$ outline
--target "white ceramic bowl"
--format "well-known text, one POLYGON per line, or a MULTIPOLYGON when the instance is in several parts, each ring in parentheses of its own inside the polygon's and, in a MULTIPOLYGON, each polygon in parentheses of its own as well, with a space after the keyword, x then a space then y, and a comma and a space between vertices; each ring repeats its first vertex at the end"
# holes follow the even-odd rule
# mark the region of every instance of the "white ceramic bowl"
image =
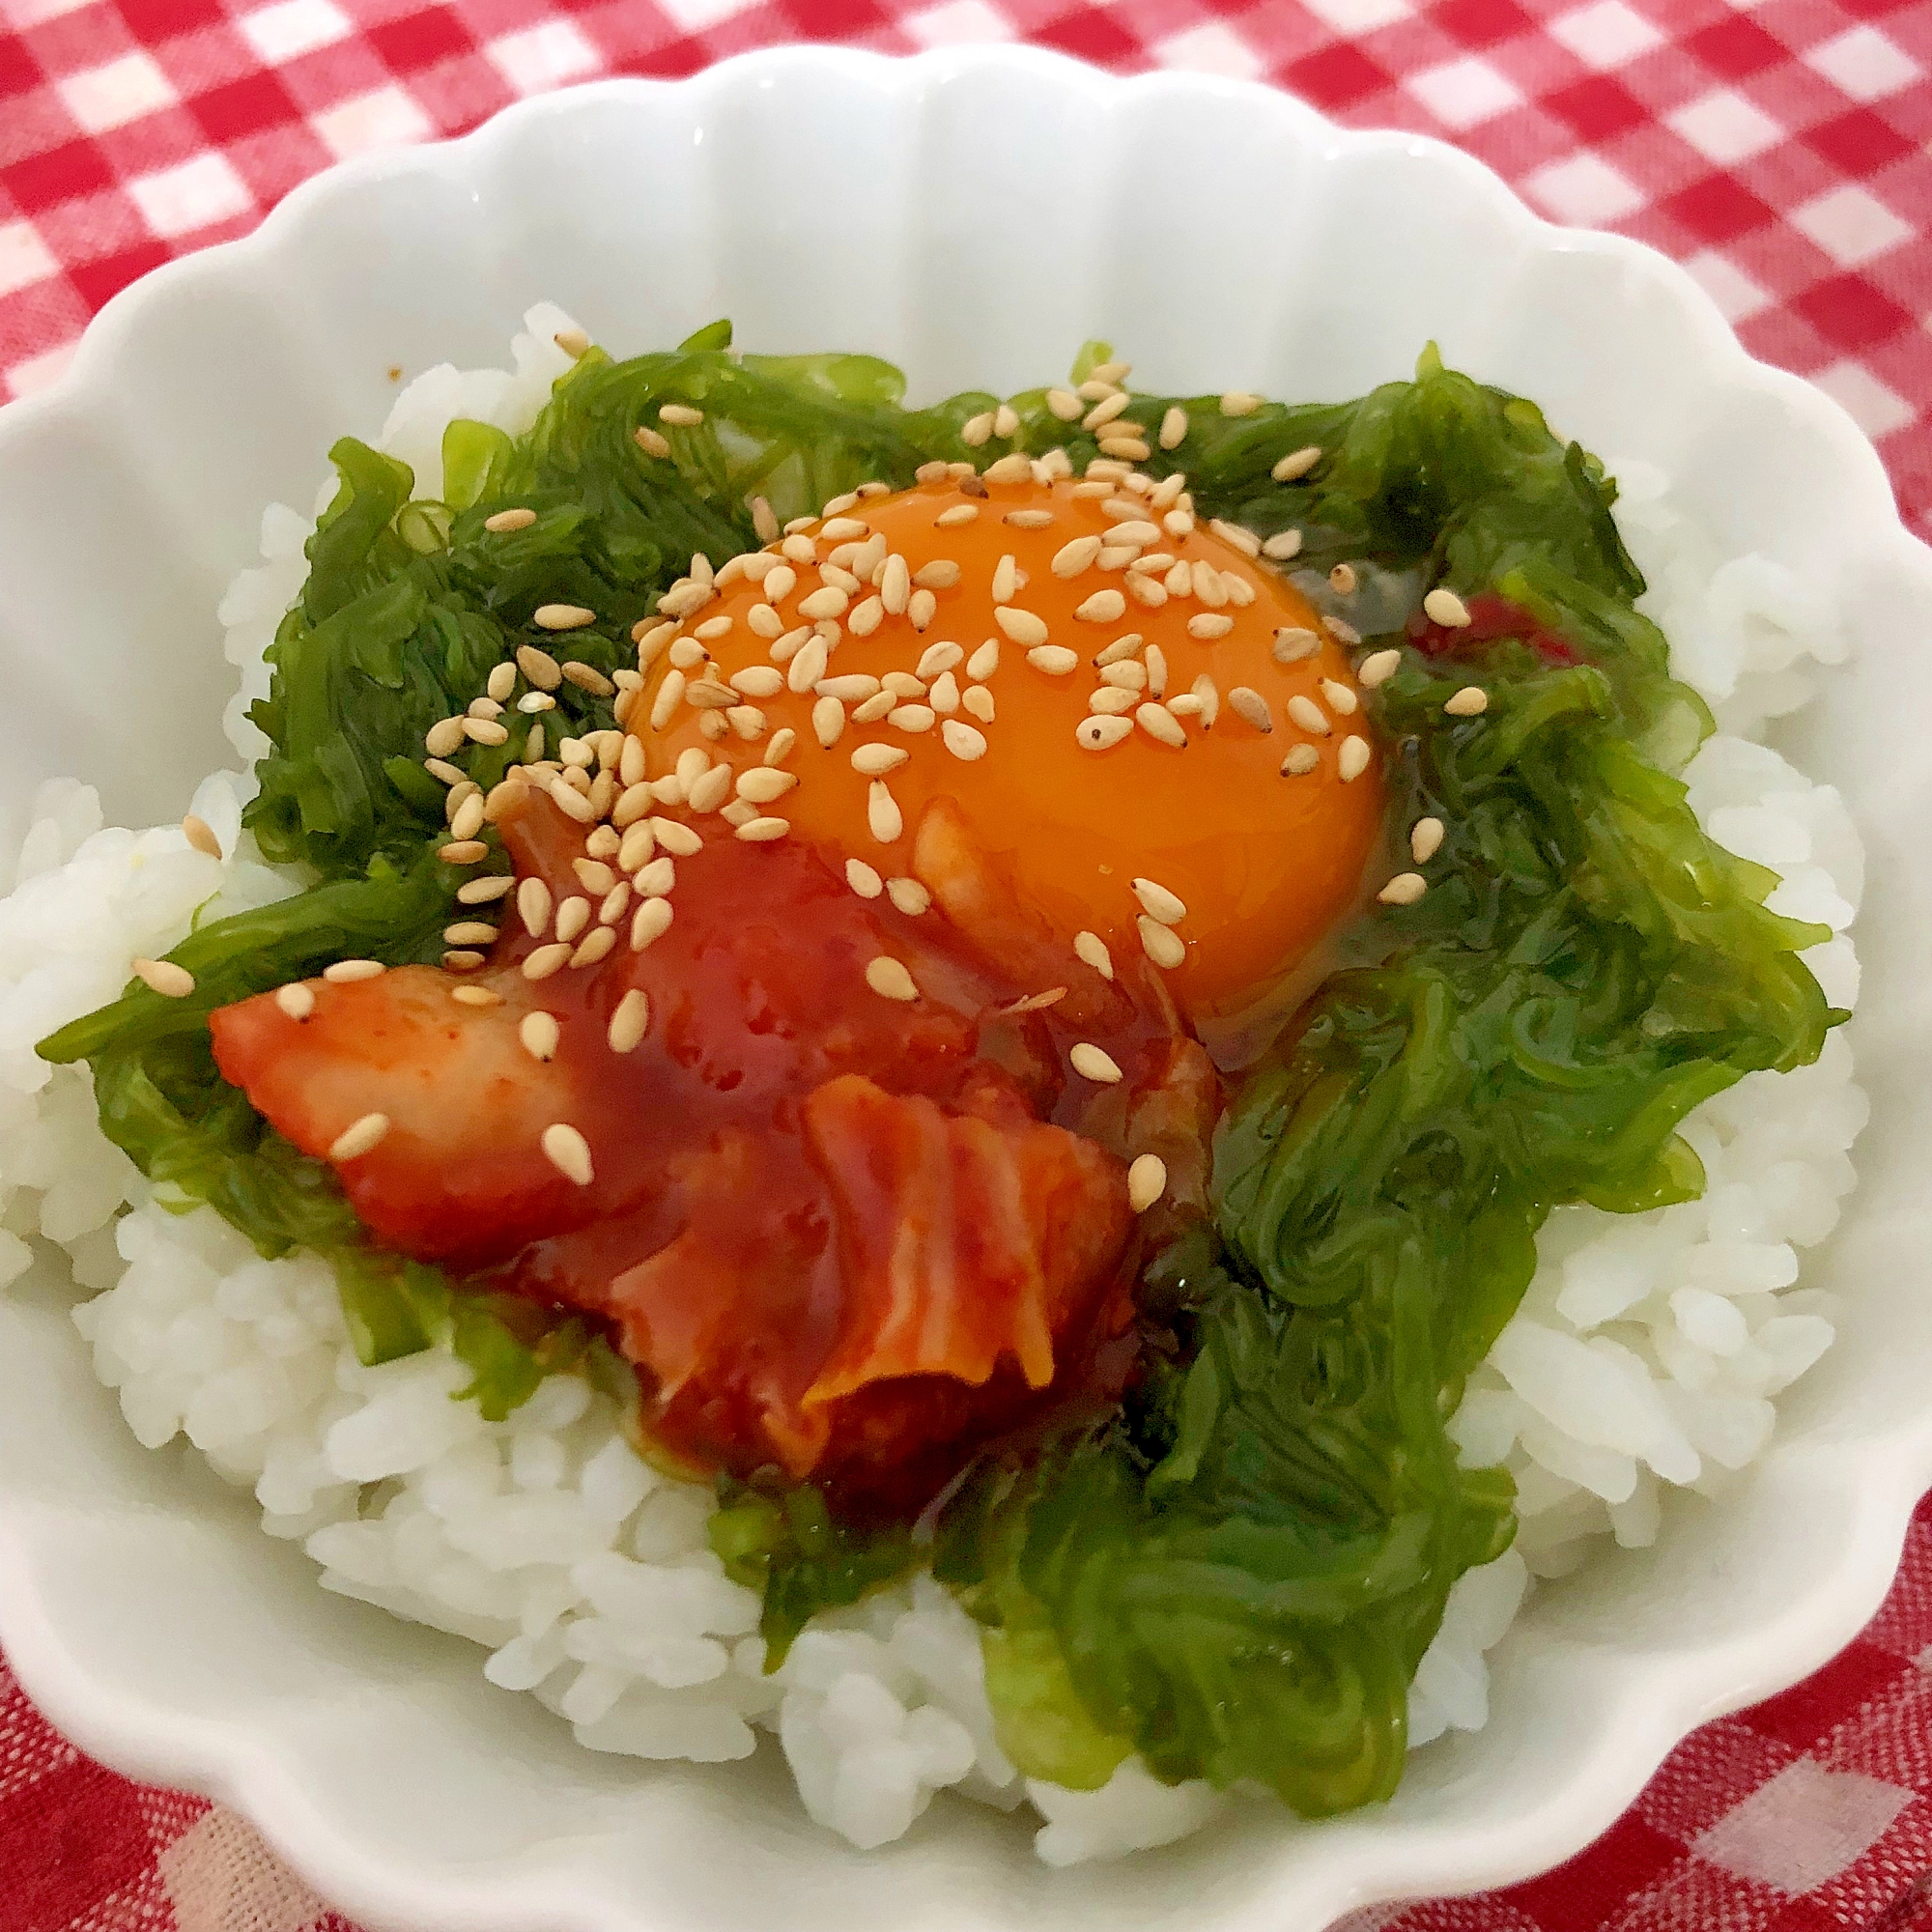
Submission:
POLYGON ((1310 1828, 1259 1806, 1197 1842, 1110 1867, 1045 1871, 1017 1824, 944 1800, 908 1840, 862 1857, 808 1826, 776 1764, 661 1769, 583 1752, 534 1704, 488 1689, 470 1649, 319 1592, 313 1569, 189 1458, 136 1447, 64 1313, 71 1291, 44 1278, 0 1309, 0 1634, 28 1690, 86 1747, 132 1774, 205 1790, 242 1808, 322 1892, 373 1924, 434 1932, 666 1932, 783 1923, 792 1928, 1313 1928, 1353 1904, 1501 1883, 1554 1863, 1606 1826, 1692 1725, 1793 1682, 1849 1638, 1881 1602, 1912 1504, 1932 1478, 1932 1297, 1927 1294, 1932 870, 1915 860, 1931 816, 1922 721, 1932 710, 1932 558, 1900 529, 1878 461, 1847 418, 1812 387, 1748 360, 1688 277, 1634 243, 1546 227, 1466 156, 1410 136, 1346 134, 1278 93, 1186 76, 1117 80, 1042 54, 984 50, 904 62, 791 48, 736 60, 683 84, 608 83, 519 106, 462 142, 353 163, 296 191, 255 236, 158 270, 108 306, 55 392, 0 412, 0 654, 14 724, 0 776, 0 847, 13 849, 35 782, 75 771, 100 785, 110 818, 140 825, 180 812, 195 777, 226 756, 216 723, 230 685, 212 611, 270 497, 306 502, 332 437, 380 425, 397 366, 494 361, 530 300, 554 297, 616 350, 660 345, 727 312, 747 348, 863 347, 905 364, 918 394, 1055 378, 1088 334, 1122 344, 1149 386, 1337 398, 1406 372, 1430 336, 1454 363, 1531 395, 1591 447, 1662 462, 1727 554, 1758 548, 1833 585, 1860 652, 1803 727, 1797 754, 1849 796, 1870 852, 1858 1051, 1874 1105, 1853 1213, 1810 1269, 1849 1300, 1838 1345, 1785 1403, 1775 1448, 1723 1505, 1676 1507, 1654 1549, 1601 1562, 1541 1597, 1499 1652, 1491 1726, 1421 1752, 1390 1806, 1310 1828))

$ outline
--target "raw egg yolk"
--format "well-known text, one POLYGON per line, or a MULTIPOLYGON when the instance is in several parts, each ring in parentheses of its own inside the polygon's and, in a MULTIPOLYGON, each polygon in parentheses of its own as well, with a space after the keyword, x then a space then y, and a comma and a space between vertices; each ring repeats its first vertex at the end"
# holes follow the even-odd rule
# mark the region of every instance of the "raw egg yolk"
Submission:
POLYGON ((1381 771, 1348 657, 1303 596, 1238 533, 1198 525, 1176 484, 952 476, 895 494, 863 495, 720 572, 710 594, 690 587, 667 599, 677 614, 639 628, 642 688, 626 714, 655 782, 677 781, 696 810, 723 810, 744 838, 787 836, 818 845, 865 890, 914 876, 917 831, 929 806, 950 799, 1027 908, 1084 952, 1145 950, 1197 1023, 1252 1013, 1357 901, 1382 819, 1381 771))

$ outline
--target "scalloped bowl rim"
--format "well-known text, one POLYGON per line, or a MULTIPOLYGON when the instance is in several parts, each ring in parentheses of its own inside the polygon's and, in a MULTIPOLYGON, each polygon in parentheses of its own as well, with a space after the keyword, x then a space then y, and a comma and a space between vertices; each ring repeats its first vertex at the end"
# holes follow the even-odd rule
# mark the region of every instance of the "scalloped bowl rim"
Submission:
MULTIPOLYGON (((69 367, 54 384, 0 411, 0 464, 21 429, 115 384, 118 360, 156 294, 190 285, 218 290, 233 265, 298 249, 310 215, 346 190, 421 173, 458 174, 495 143, 533 121, 569 117, 587 104, 621 99, 646 110, 669 95, 729 90, 755 76, 810 85, 816 73, 894 77, 899 92, 982 70, 1020 71, 1103 97, 1200 94, 1263 99, 1325 154, 1397 148, 1447 173, 1541 250, 1609 256, 1639 266, 1696 324, 1700 349, 1729 383, 1769 393, 1823 436, 1872 542, 1932 596, 1932 553, 1902 526, 1878 454, 1843 409, 1810 383, 1749 356, 1698 283, 1659 252, 1624 237, 1547 223, 1485 164, 1443 142, 1398 130, 1345 130, 1300 100, 1262 84, 1170 71, 1120 77, 1046 50, 1014 45, 943 49, 904 58, 821 45, 790 45, 741 53, 681 80, 614 78, 564 89, 511 105, 459 138, 348 159, 298 185, 248 234, 160 266, 114 297, 87 327, 69 367)), ((1806 1593, 1798 1625, 1736 1633, 1717 1647, 1669 1658, 1620 1659, 1625 1693, 1570 1784, 1527 1821, 1503 1819, 1421 1847, 1386 1833, 1366 1851, 1358 1838, 1311 1841, 1293 1902, 1332 1916, 1358 1905, 1508 1884, 1561 1862, 1616 1819, 1677 1743, 1699 1724, 1790 1686, 1825 1662, 1869 1621, 1892 1580, 1911 1511, 1932 1481, 1932 1412, 1897 1425, 1882 1461, 1869 1446, 1773 1442, 1770 1456, 1800 1455, 1810 1471, 1826 1471, 1853 1524, 1842 1560, 1806 1593)), ((344 1910, 372 1921, 487 1932, 557 1926, 560 1932, 640 1932, 646 1906, 589 1889, 559 1908, 554 1870, 496 1873, 468 1885, 427 1881, 336 1829, 311 1796, 311 1778, 270 1736, 103 1691, 71 1653, 43 1606, 0 1479, 0 1626, 11 1663, 36 1702, 84 1749, 129 1775, 198 1791, 245 1814, 284 1858, 344 1910)), ((1250 1912, 1228 1924, 1264 1922, 1250 1912)))

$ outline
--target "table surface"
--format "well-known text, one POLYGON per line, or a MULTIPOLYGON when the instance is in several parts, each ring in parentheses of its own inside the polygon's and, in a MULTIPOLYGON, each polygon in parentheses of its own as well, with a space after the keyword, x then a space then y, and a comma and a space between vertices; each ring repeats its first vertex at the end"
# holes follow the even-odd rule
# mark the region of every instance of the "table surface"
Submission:
MULTIPOLYGON (((684 74, 730 52, 805 38, 898 52, 969 42, 1023 39, 1122 71, 1166 67, 1274 81, 1351 126, 1404 127, 1448 138, 1480 156, 1551 218, 1632 234, 1685 263, 1756 355, 1818 382, 1874 438, 1912 528, 1932 533, 1932 4, 1858 0, 1268 0, 1247 8, 1206 0, 0 0, 0 395, 21 396, 57 380, 88 317, 122 286, 164 259, 243 232, 298 182, 345 156, 461 131, 514 99, 608 72, 684 74)), ((1899 1579, 1876 1622, 1806 1684, 1688 1739, 1618 1826, 1558 1872, 1501 1893, 1358 1913, 1350 1932, 1932 1932, 1932 1503, 1915 1520, 1899 1579)), ((199 1799, 133 1785, 81 1756, 45 1725, 0 1665, 0 1932, 355 1932, 275 1861, 244 1821, 199 1799)))

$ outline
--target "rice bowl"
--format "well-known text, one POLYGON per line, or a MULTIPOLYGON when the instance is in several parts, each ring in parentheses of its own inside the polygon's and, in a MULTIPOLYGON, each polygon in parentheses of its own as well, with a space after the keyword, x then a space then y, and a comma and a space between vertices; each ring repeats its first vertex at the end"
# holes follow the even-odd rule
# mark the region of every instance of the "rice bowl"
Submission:
MULTIPOLYGON (((1544 1267, 1525 1308, 1520 1333, 1492 1358, 1493 1373, 1477 1379, 1465 1420, 1470 1429, 1472 1454, 1515 1438, 1520 1475, 1532 1476, 1544 1507, 1527 1509, 1522 1548, 1531 1553, 1532 1566, 1546 1577, 1576 1561, 1579 1537, 1614 1526, 1624 1541, 1640 1545, 1654 1504, 1654 1471, 1640 1477, 1634 1466, 1647 1443, 1668 1464, 1653 1403, 1641 1418, 1618 1397, 1636 1397, 1636 1390, 1590 1383, 1589 1367, 1551 1350, 1545 1338, 1565 1332, 1634 1344, 1634 1350, 1594 1349, 1598 1362, 1639 1362, 1653 1385, 1669 1374, 1664 1355, 1693 1332, 1693 1344, 1724 1368, 1699 1390, 1712 1399, 1707 1404, 1684 1407, 1666 1419, 1686 1437, 1696 1435, 1706 1458, 1747 1460, 1762 1443, 1761 1398, 1800 1373, 1829 1338, 1825 1325, 1835 1311, 1792 1283, 1790 1258, 1764 1250, 1816 1240, 1834 1215, 1833 1202, 1849 1183, 1841 1153, 1862 1116, 1848 1067, 1833 1051, 1807 1076, 1775 1076, 1807 1090, 1787 1110, 1760 1092, 1760 1079, 1699 1118, 1698 1148, 1713 1179, 1713 1190, 1690 1214, 1678 1208, 1643 1220, 1642 1239, 1618 1249, 1588 1210, 1576 1210, 1546 1236, 1544 1267), (1642 1284, 1644 1269, 1684 1266, 1684 1250, 1700 1250, 1680 1286, 1766 1297, 1746 1300, 1754 1327, 1771 1319, 1779 1322, 1765 1338, 1765 1360, 1729 1347, 1733 1337, 1710 1303, 1686 1295, 1661 1323, 1662 1310, 1618 1296, 1642 1284), (1583 1436, 1565 1441, 1538 1409, 1538 1398, 1571 1417, 1596 1406, 1583 1436), (1747 1198, 1767 1166, 1781 1169, 1766 1200, 1747 1198), (1660 1354, 1653 1329, 1663 1328, 1660 1354), (1705 1218, 1720 1206, 1724 1219, 1705 1218)), ((1835 644, 1793 582, 1756 559, 1744 557, 1718 572, 1719 556, 1697 558, 1678 533, 1672 545, 1674 512, 1661 479, 1639 466, 1611 460, 1625 492, 1619 508, 1627 539, 1653 582, 1652 602, 1678 650, 1676 668, 1690 674, 1718 705, 1725 725, 1748 732, 1767 711, 1788 711, 1792 698, 1793 636, 1801 632, 1832 655, 1835 644)), ((118 1354, 109 1366, 130 1372, 120 1378, 129 1416, 153 1435, 169 1421, 172 1408, 187 1418, 191 1431, 228 1455, 232 1471, 265 1483, 262 1500, 271 1516, 299 1520, 303 1483, 317 1476, 351 1482, 355 1468, 372 1469, 372 1462, 353 1462, 359 1439, 361 1454, 381 1462, 384 1437, 372 1426, 344 1433, 339 1448, 353 1459, 348 1470, 332 1469, 312 1426, 305 1440, 293 1432, 281 1437, 281 1460, 256 1476, 262 1442, 237 1451, 238 1436, 220 1437, 279 1409, 272 1376, 216 1388, 208 1369, 246 1363, 267 1345, 248 1344, 239 1357, 232 1353, 241 1337, 224 1336, 222 1349, 197 1372, 187 1361, 167 1364, 174 1380, 167 1387, 134 1370, 154 1317, 182 1288, 166 1286, 177 1259, 151 1244, 140 1255, 125 1282, 99 1308, 96 1345, 118 1354), (151 1284, 157 1299, 144 1311, 128 1299, 139 1280, 151 1284), (222 1403, 232 1391, 243 1406, 224 1412, 222 1403)), ((1800 781, 1786 765, 1718 740, 1690 775, 1699 814, 1728 829, 1728 841, 1789 868, 1783 903, 1842 929, 1857 896, 1855 846, 1833 799, 1800 781), (1827 855, 1814 875, 1803 871, 1795 853, 1808 844, 1811 853, 1827 855)), ((928 1754, 923 1769, 939 1775, 957 1763, 960 1739, 928 1719, 908 1730, 907 1707, 939 1709, 971 1737, 976 1714, 970 1697, 957 1696, 956 1672, 949 1674, 938 1636, 918 1612, 932 1605, 878 1605, 850 1628, 848 1648, 869 1655, 867 1639, 893 1654, 892 1664, 878 1663, 878 1681, 895 1690, 896 1719, 888 1704, 835 1705, 830 1728, 848 1750, 876 1745, 879 1733, 866 1728, 867 1719, 918 1739, 928 1754), (929 1645, 934 1674, 923 1677, 895 1653, 929 1645)), ((376 1549, 377 1537, 326 1538, 330 1530, 370 1526, 320 1521, 284 1523, 285 1532, 322 1534, 311 1553, 330 1563, 336 1584, 383 1599, 383 1592, 408 1589, 410 1611, 435 1622, 485 1618, 467 1633, 490 1640, 500 1654, 504 1641, 503 1597, 452 1560, 478 1541, 473 1523, 457 1531, 459 1540, 431 1552, 419 1534, 410 1561, 426 1555, 450 1581, 451 1595, 425 1595, 419 1580, 393 1567, 407 1539, 395 1535, 397 1550, 376 1549)), ((204 1283, 210 1304, 222 1307, 224 1320, 265 1322, 285 1355, 286 1388, 298 1398, 311 1387, 341 1340, 317 1329, 308 1356, 294 1350, 295 1321, 315 1321, 321 1314, 313 1281, 305 1303, 302 1289, 293 1278, 279 1283, 279 1306, 273 1306, 266 1282, 226 1283, 224 1294, 213 1282, 250 1269, 208 1242, 196 1265, 213 1278, 204 1283)), ((607 1513, 624 1503, 627 1484, 612 1479, 616 1458, 599 1463, 595 1415, 570 1416, 567 1403, 553 1416, 545 1407, 524 1418, 552 1441, 525 1446, 518 1461, 507 1431, 497 1431, 493 1454, 512 1463, 503 1471, 514 1491, 548 1492, 547 1471, 554 1471, 557 1444, 565 1449, 566 1486, 597 1492, 599 1510, 607 1513), (580 1460, 585 1466, 581 1480, 575 1472, 580 1460)), ((1512 1609, 1519 1579, 1493 1578, 1483 1602, 1473 1592, 1448 1627, 1460 1627, 1460 1653, 1439 1645, 1417 1681, 1424 1701, 1422 1730, 1432 1715, 1445 1724, 1480 1720, 1480 1674, 1475 1661, 1512 1609)), ((1140 1815, 1124 1824, 1070 1803, 1056 1814, 1051 1792, 1043 1808, 1054 1818, 1039 1849, 1049 1857, 1075 1857, 1171 1835, 1176 1826, 1193 1822, 1192 1808, 1159 1816, 1147 1793, 1113 1792, 1123 1817, 1138 1804, 1140 1815)), ((742 1719, 765 1717, 787 1731, 794 1769, 802 1774, 808 1804, 820 1815, 838 1811, 838 1769, 821 1762, 817 1804, 809 1774, 813 1752, 825 1753, 812 1707, 841 1677, 853 1675, 836 1648, 810 1676, 780 1688, 791 1708, 785 1716, 776 1712, 739 1712, 742 1719)), ((50 1225, 72 1229, 81 1279, 102 1278, 119 1266, 93 1228, 77 1225, 89 1213, 84 1188, 71 1183, 50 1225)), ((374 1377, 368 1389, 341 1389, 337 1400, 354 1397, 367 1408, 371 1396, 383 1391, 397 1400, 385 1406, 408 1426, 408 1417, 442 1419, 446 1388, 427 1383, 417 1390, 413 1409, 395 1364, 374 1377)), ((920 1808, 933 1786, 918 1774, 884 1792, 875 1819, 862 1822, 863 1806, 842 1813, 855 1835, 877 1833, 898 1813, 920 1808)), ((54 798, 36 832, 37 851, 59 845, 85 826, 85 801, 54 798)), ((1834 1002, 1848 1005, 1855 971, 1847 940, 1814 957, 1834 1002)), ((288 555, 291 526, 298 543, 304 519, 281 519, 284 575, 274 588, 260 586, 261 607, 270 618, 298 579, 299 561, 288 555)), ((233 808, 213 785, 197 797, 197 812, 217 829, 222 850, 233 853, 233 808)), ((128 952, 158 949, 174 930, 165 920, 136 929, 114 966, 100 969, 110 980, 126 962, 128 952)), ((460 1483, 467 1454, 469 1477, 480 1481, 476 1445, 446 1443, 444 1483, 460 1483)), ((700 1634, 731 1640, 732 1610, 721 1590, 700 1634)), ((245 873, 225 889, 242 895, 273 894, 273 881, 245 873)), ((206 894, 207 875, 183 881, 184 899, 171 910, 178 927, 182 912, 206 894)), ((1010 1797, 1011 1782, 987 1775, 995 1762, 979 1761, 964 1775, 1010 1797)), ((628 1749, 662 1747, 679 1741, 661 1730, 654 1745, 637 1728, 624 1735, 628 1749)), ((674 1563, 681 1547, 674 1541, 630 1546, 674 1563)), ((439 1492, 445 1510, 475 1504, 478 1496, 446 1488, 439 1492)), ((398 1533, 402 1521, 436 1511, 418 1497, 395 1512, 398 1533)), ((683 1747, 703 1755, 724 1735, 703 1737, 701 1724, 683 1747)), ((572 1716, 591 1729, 606 1713, 588 1716, 594 1682, 572 1716)), ((662 1515, 675 1516, 663 1485, 642 1502, 662 1515)), ((424 1452, 426 1437, 388 1452, 408 1457, 424 1452)), ((639 1526, 634 1511, 621 1517, 628 1540, 639 1526)), ((513 1677, 519 1656, 513 1651, 500 1667, 513 1677)), ((327 1492, 327 1482, 309 1492, 312 1506, 327 1492)), ((633 1693, 649 1673, 635 1673, 628 1682, 633 1693)), ((231 638, 231 650, 245 660, 247 648, 231 638)), ((171 1238, 193 1224, 164 1226, 171 1238)), ((348 1372, 328 1369, 327 1380, 342 1380, 348 1372)), ((144 1236, 128 1235, 128 1245, 140 1247, 144 1236)), ((163 847, 146 859, 174 858, 163 847)), ((200 864, 200 855, 182 855, 185 863, 200 864)), ((1681 1369, 1690 1359, 1680 1352, 1674 1358, 1681 1369)), ((590 1648, 591 1637, 579 1637, 580 1648, 590 1648)), ((96 889, 108 875, 92 874, 96 889)))

